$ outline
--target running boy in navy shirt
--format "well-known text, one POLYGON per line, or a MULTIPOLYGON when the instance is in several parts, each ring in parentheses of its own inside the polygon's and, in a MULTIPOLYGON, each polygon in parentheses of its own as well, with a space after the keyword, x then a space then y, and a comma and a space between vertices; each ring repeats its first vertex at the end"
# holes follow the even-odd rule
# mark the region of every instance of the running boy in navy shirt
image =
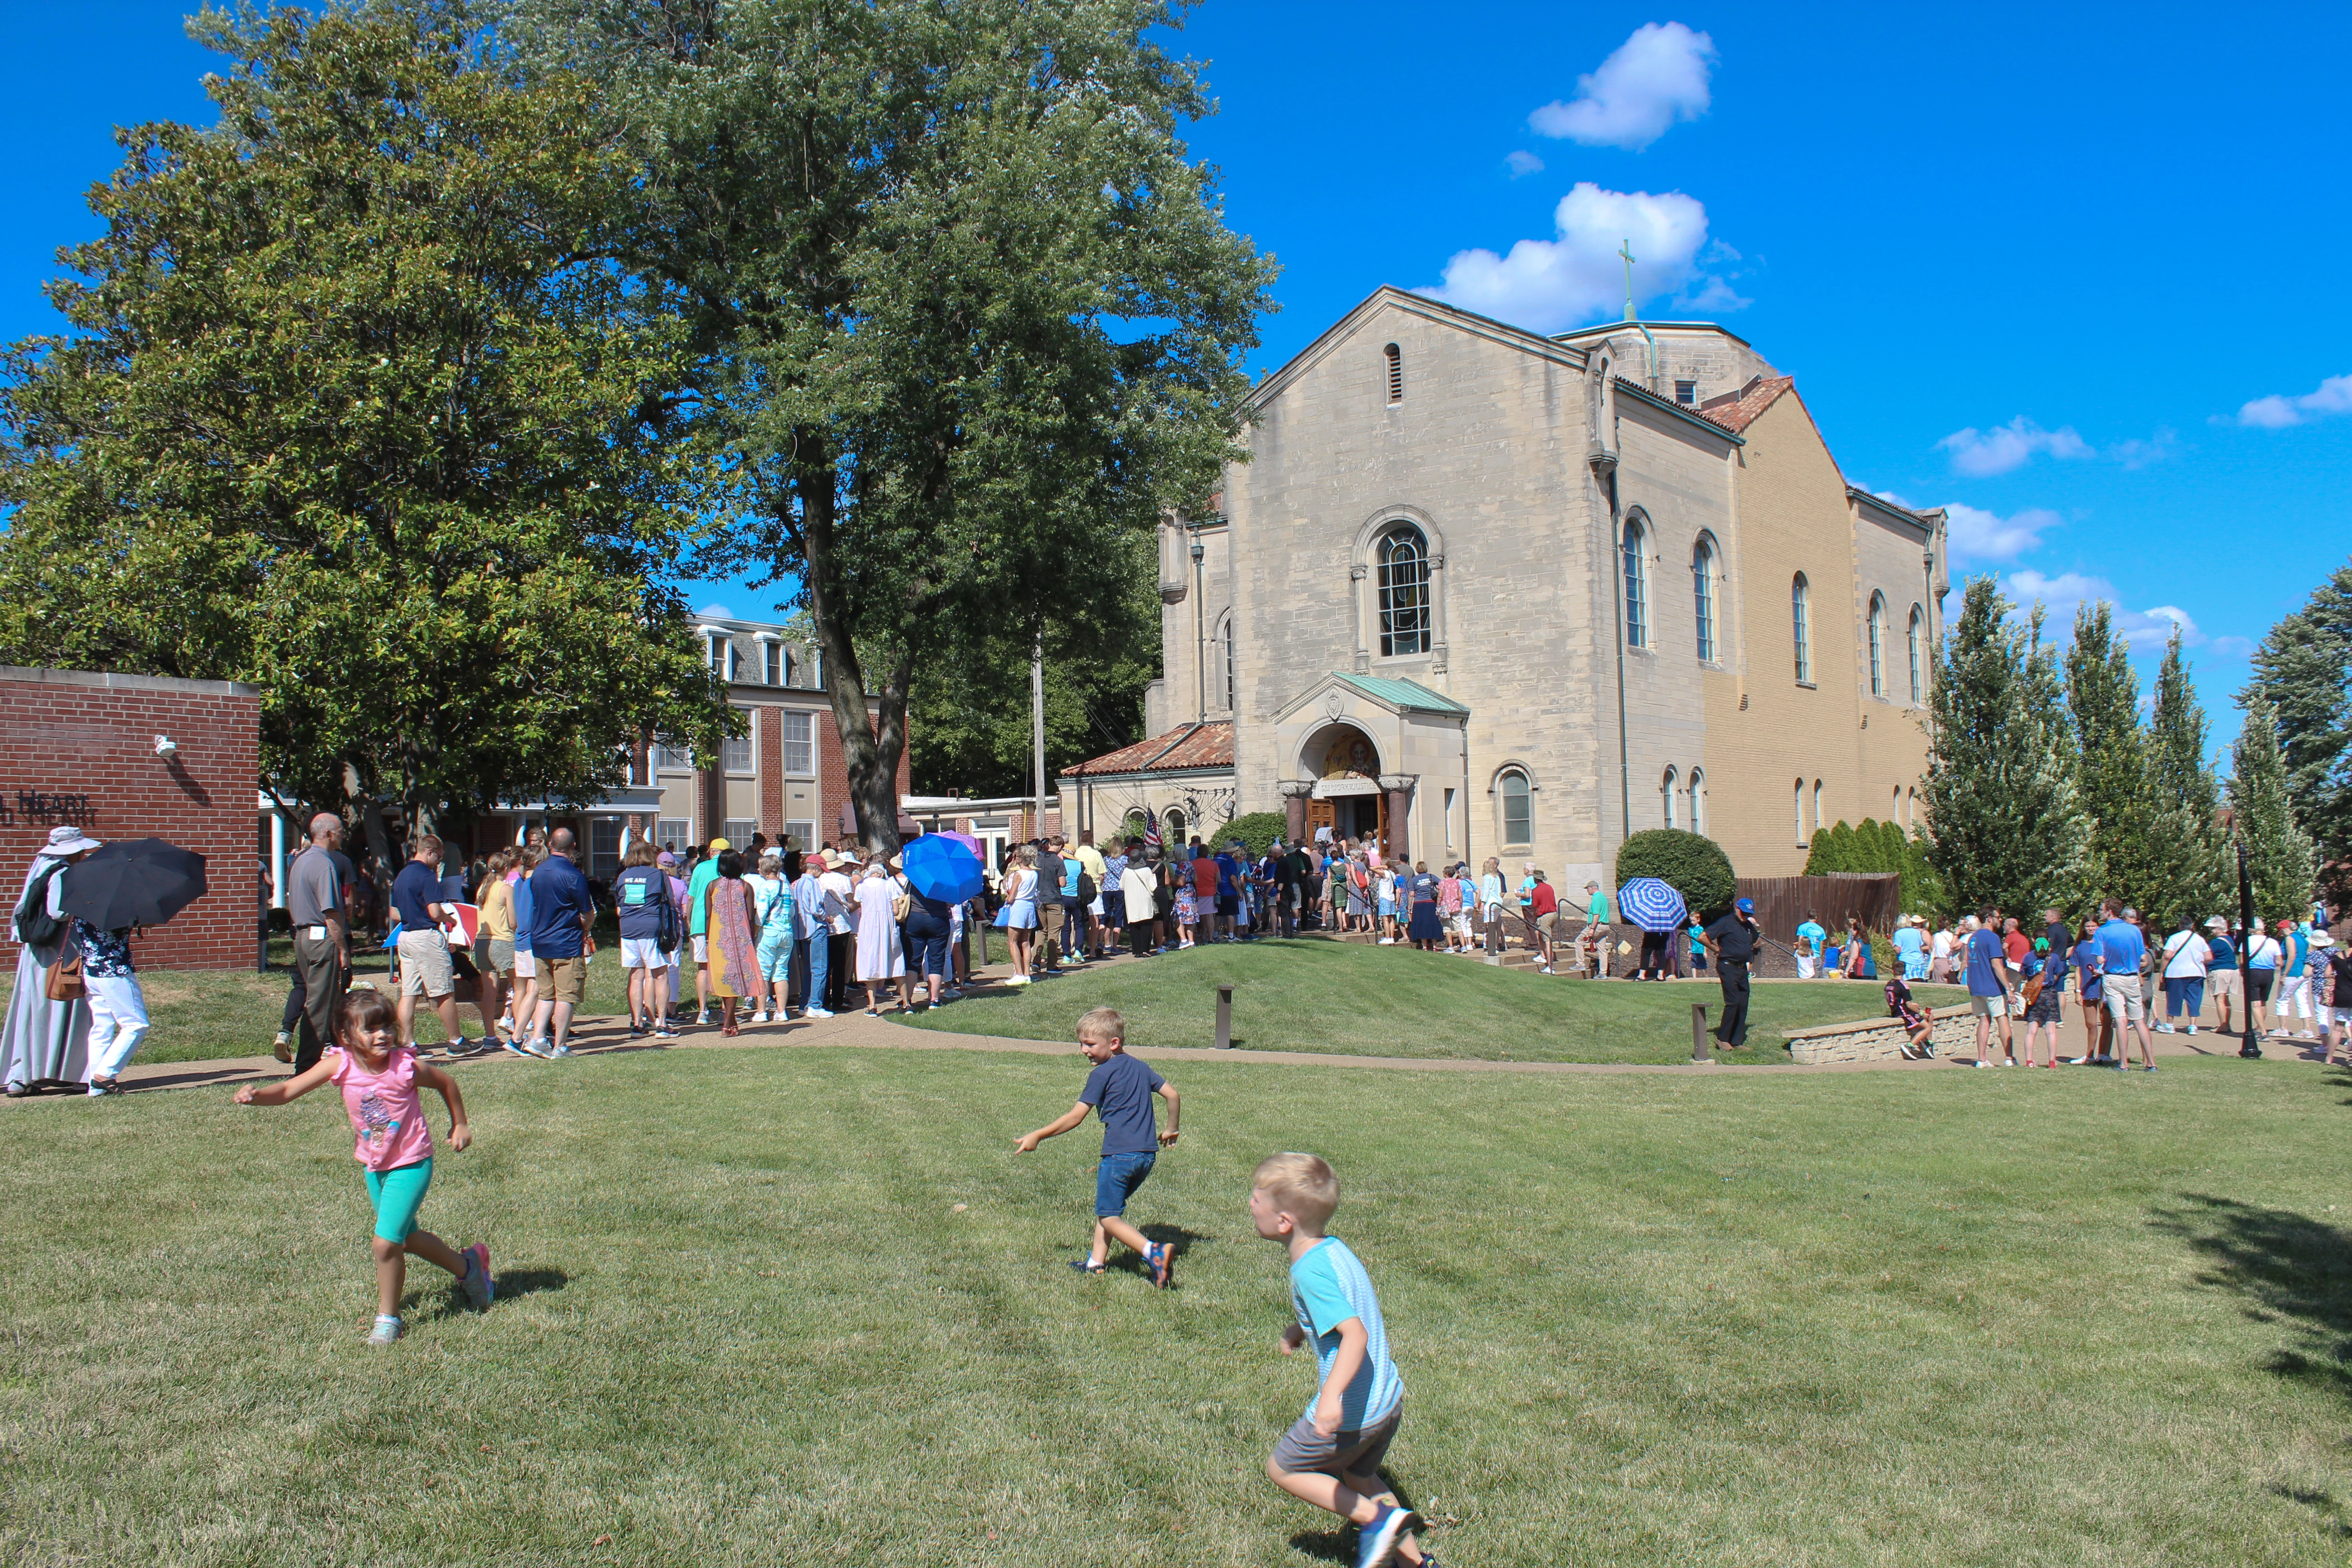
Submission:
POLYGON ((1069 1264, 1084 1274, 1099 1275, 1106 1268, 1108 1243, 1114 1238, 1141 1255, 1158 1289, 1171 1283, 1171 1247, 1152 1242, 1123 1217, 1127 1201, 1150 1173, 1159 1147, 1172 1146, 1179 1138, 1180 1102, 1178 1092, 1160 1075, 1123 1050, 1124 1020, 1115 1009, 1098 1006, 1080 1018, 1076 1032, 1082 1053, 1095 1065, 1076 1102, 1065 1115, 1015 1141, 1017 1152, 1031 1153, 1045 1140, 1082 1125, 1091 1109, 1098 1113, 1105 1131, 1097 1174, 1097 1214, 1088 1258, 1069 1264), (1169 1107, 1166 1130, 1157 1131, 1151 1099, 1155 1093, 1165 1099, 1169 1107))
POLYGON ((1418 1521, 1379 1474, 1400 1425, 1403 1386, 1389 1351, 1381 1310, 1367 1270, 1347 1245, 1326 1231, 1339 1197, 1338 1178, 1327 1162, 1312 1153, 1285 1152, 1267 1157, 1255 1172, 1248 1207, 1256 1234, 1287 1247, 1293 1322, 1281 1335, 1284 1355, 1310 1343, 1317 1353, 1319 1388, 1302 1416, 1281 1438, 1265 1464, 1269 1479, 1290 1494, 1360 1526, 1356 1568, 1380 1568, 1394 1561, 1437 1568, 1412 1538, 1418 1521))

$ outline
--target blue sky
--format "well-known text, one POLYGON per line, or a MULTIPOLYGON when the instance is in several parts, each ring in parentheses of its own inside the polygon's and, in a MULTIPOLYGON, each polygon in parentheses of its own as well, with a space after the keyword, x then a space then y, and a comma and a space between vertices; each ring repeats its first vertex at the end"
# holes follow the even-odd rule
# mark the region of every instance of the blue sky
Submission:
MULTIPOLYGON (((1631 228, 1643 315, 1719 319, 1793 376, 1851 479, 1916 504, 1955 506, 1957 563, 2050 600, 2063 618, 2085 594, 2113 598, 2151 664, 2171 621, 2186 620, 2203 699, 2226 739, 2249 646, 2352 552, 2352 295, 2340 286, 2352 232, 2339 104, 2352 6, 1762 6, 1644 8, 1491 4, 1437 14, 1419 5, 1210 2, 1193 13, 1178 46, 1206 62, 1222 114, 1192 130, 1194 151, 1223 167, 1230 220, 1284 263, 1260 364, 1279 364, 1380 283, 1427 289, 1527 326, 1554 330, 1618 314, 1622 279, 1611 252, 1631 228)), ((162 117, 210 119, 198 82, 208 58, 181 36, 182 4, 5 5, 14 53, 0 121, 20 156, 0 178, 0 333, 13 339, 56 324, 38 291, 56 246, 92 232, 81 192, 115 166, 112 125, 162 117)), ((711 590, 745 615, 766 609, 747 589, 711 590)))

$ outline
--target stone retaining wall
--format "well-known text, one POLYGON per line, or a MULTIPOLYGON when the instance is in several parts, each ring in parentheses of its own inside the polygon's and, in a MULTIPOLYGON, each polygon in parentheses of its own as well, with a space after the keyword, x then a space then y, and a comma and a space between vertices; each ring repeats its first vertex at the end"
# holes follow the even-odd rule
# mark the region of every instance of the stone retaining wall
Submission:
MULTIPOLYGON (((1783 1032, 1793 1061, 1810 1065, 1901 1058, 1906 1034, 1893 1017, 1783 1032)), ((1939 1058, 1967 1053, 1973 1048, 1974 1016, 1964 1008, 1941 1014, 1934 1024, 1934 1047, 1939 1058)))

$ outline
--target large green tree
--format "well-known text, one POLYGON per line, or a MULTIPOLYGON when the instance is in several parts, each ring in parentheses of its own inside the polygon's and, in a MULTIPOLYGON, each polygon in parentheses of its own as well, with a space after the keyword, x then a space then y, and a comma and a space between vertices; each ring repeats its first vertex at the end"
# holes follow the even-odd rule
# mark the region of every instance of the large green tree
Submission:
POLYGON ((2269 920, 2303 916, 2308 910, 2315 883, 2315 858, 2312 843, 2296 824, 2290 796, 2288 774, 2279 742, 2274 716, 2267 702, 2256 695, 2248 701, 2245 719, 2232 750, 2232 772, 2227 786, 2237 839, 2244 850, 2256 913, 2269 920))
POLYGON ((0 647, 11 660, 247 680, 262 691, 262 769, 289 800, 360 807, 389 795, 422 827, 514 795, 586 798, 625 778, 626 742, 643 726, 709 745, 726 720, 680 603, 651 584, 676 562, 686 497, 656 437, 685 368, 677 331, 621 274, 585 257, 591 227, 628 182, 632 166, 582 139, 593 103, 586 83, 551 76, 525 88, 486 57, 461 6, 377 4, 354 11, 202 14, 190 31, 228 62, 206 85, 222 113, 216 130, 159 122, 122 132, 126 163, 90 199, 105 234, 62 255, 78 277, 49 290, 74 331, 11 349, 0 405, 9 434, 0 493, 16 510, 0 548, 0 647))
POLYGON ((2131 898, 2116 881, 2132 860, 2131 840, 2144 827, 2141 819, 2147 798, 2145 760, 2139 715, 2137 678, 2130 664, 2128 642, 2114 630, 2111 605, 2098 600, 2077 609, 2074 639, 2065 657, 2067 710, 2074 725, 2079 800, 2090 825, 2090 852, 2084 872, 2093 884, 2131 898))
POLYGON ((2208 725, 2191 679, 2182 633, 2175 626, 2153 686, 2149 721, 2144 742, 2146 795, 2140 816, 2144 827, 2131 844, 2129 865, 2136 879, 2131 897, 2167 930, 2183 915, 2201 919, 2234 907, 2234 874, 2228 862, 2227 837, 2220 815, 2221 784, 2207 752, 2208 725))
POLYGON ((1167 510, 1212 492, 1237 445, 1247 384, 1238 364, 1266 302, 1271 264, 1223 225, 1211 172, 1187 158, 1180 125, 1211 110, 1194 70, 1150 37, 1178 16, 1159 0, 518 0, 509 30, 529 60, 590 77, 606 120, 643 165, 632 201, 615 207, 614 257, 677 300, 698 354, 698 435, 733 481, 726 529, 706 562, 791 583, 813 618, 862 836, 879 846, 896 842, 894 784, 918 672, 944 675, 978 626, 1017 647, 1070 623, 1122 613, 1131 581, 1129 544, 1167 510))
POLYGON ((2299 611, 2277 622, 2252 657, 2253 674, 2240 700, 2249 703, 2258 698, 2273 709, 2286 773, 2286 788, 2299 822, 2314 837, 2324 858, 2339 865, 2352 860, 2352 563, 2336 569, 2299 611))
POLYGON ((2071 909, 2088 891, 2089 824, 2076 795, 2074 740, 2066 718, 2056 650, 2042 639, 2042 619, 2038 606, 2020 624, 1992 577, 1979 577, 1966 584, 1962 608, 1938 653, 1926 787, 1933 834, 1928 860, 1952 900, 1964 910, 1990 902, 2020 913, 2051 905, 2071 909))

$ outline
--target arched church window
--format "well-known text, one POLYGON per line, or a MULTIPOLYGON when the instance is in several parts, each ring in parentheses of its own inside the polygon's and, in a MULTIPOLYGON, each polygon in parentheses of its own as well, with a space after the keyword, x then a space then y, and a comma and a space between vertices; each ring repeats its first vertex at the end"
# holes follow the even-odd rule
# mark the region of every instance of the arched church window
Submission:
POLYGON ((1792 579, 1791 602, 1795 679, 1801 683, 1809 683, 1813 679, 1810 655, 1809 625, 1809 588, 1806 577, 1801 572, 1792 579))
POLYGON ((1501 830, 1504 846, 1515 847, 1532 844, 1531 791, 1528 775, 1522 770, 1512 768, 1503 771, 1497 781, 1502 816, 1501 830))
POLYGON ((1384 658, 1428 653, 1433 643, 1429 599, 1429 571, 1426 541, 1419 530, 1407 522, 1394 526, 1382 539, 1379 547, 1379 601, 1381 651, 1384 658))
POLYGON ((1696 630, 1696 656, 1701 662, 1714 662, 1717 657, 1714 588, 1716 552, 1712 537, 1702 535, 1694 551, 1692 567, 1696 630))
POLYGON ((1695 767, 1690 773, 1688 782, 1689 824, 1690 830, 1702 836, 1706 834, 1705 778, 1703 769, 1695 767))
POLYGON ((1910 700, 1916 705, 1924 700, 1924 616, 1920 606, 1915 604, 1910 612, 1907 634, 1910 700))
POLYGON ((1166 838, 1170 855, 1173 856, 1176 850, 1183 847, 1186 840, 1187 818, 1181 810, 1171 808, 1164 814, 1166 838))
POLYGON ((1403 382, 1400 345, 1391 342, 1384 347, 1386 371, 1387 403, 1391 405, 1401 404, 1402 398, 1403 382))
POLYGON ((1871 694, 1874 697, 1885 697, 1884 654, 1885 607, 1883 595, 1874 592, 1869 607, 1867 632, 1871 694))
POLYGON ((1643 647, 1648 645, 1646 562, 1645 557, 1646 533, 1640 521, 1629 518, 1624 525, 1622 549, 1624 592, 1625 637, 1629 647, 1643 647))
POLYGON ((1805 826, 1805 782, 1801 776, 1794 784, 1795 842, 1800 848, 1808 846, 1810 841, 1805 826))
POLYGON ((1677 770, 1670 765, 1665 769, 1661 784, 1662 805, 1662 826, 1669 830, 1677 827, 1675 800, 1678 783, 1677 770))
POLYGON ((1234 625, 1230 616, 1224 621, 1222 630, 1224 683, 1224 706, 1228 711, 1234 710, 1235 699, 1235 647, 1234 625))

